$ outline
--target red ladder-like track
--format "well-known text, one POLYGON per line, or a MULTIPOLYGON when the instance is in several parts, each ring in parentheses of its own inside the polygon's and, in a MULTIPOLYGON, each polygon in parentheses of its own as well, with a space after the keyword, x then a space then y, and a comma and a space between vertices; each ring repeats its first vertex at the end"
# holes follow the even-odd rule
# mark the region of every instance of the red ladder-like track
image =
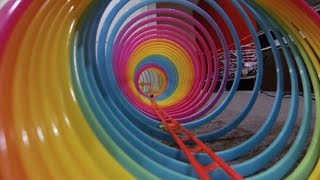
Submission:
POLYGON ((178 122, 161 109, 157 104, 152 95, 150 97, 151 104, 155 112, 163 124, 165 129, 171 134, 175 141, 183 152, 201 179, 206 180, 212 179, 208 174, 208 172, 213 170, 219 167, 223 169, 232 179, 237 180, 242 180, 243 178, 222 159, 217 155, 199 139, 178 122), (203 165, 195 158, 193 153, 200 152, 200 151, 207 154, 214 161, 208 165, 203 165), (186 141, 193 141, 196 145, 195 147, 191 148, 186 145, 186 141))

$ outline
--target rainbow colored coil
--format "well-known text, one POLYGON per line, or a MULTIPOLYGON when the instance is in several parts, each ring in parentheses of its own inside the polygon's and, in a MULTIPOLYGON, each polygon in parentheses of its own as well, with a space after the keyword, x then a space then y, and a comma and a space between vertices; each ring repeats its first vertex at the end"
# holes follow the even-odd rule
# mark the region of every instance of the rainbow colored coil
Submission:
MULTIPOLYGON (((158 128, 161 124, 152 110, 146 92, 153 92, 160 106, 173 117, 190 129, 198 127, 214 119, 226 109, 234 97, 241 78, 242 58, 240 49, 242 45, 233 21, 217 1, 206 1, 226 23, 232 37, 237 58, 237 69, 233 84, 226 97, 222 98, 228 79, 230 61, 229 56, 230 47, 216 21, 203 9, 190 1, 180 0, 144 0, 131 7, 115 22, 114 18, 129 1, 123 0, 117 2, 105 19, 102 17, 110 1, 77 0, 73 1, 50 1, 9 0, 2 3, 0 11, 0 155, 0 179, 135 179, 194 179, 198 176, 180 150, 163 144, 156 139, 172 141, 170 135, 158 128), (131 14, 148 5, 162 2, 181 5, 196 12, 206 19, 217 35, 225 58, 223 72, 224 78, 219 80, 218 48, 207 29, 193 17, 178 9, 162 8, 149 10, 125 22, 131 14), (154 83, 151 90, 140 85, 154 83)), ((263 60, 261 48, 256 29, 249 16, 253 16, 268 38, 275 60, 277 71, 277 90, 272 108, 262 127, 250 138, 238 145, 217 153, 220 157, 229 162, 245 155, 257 146, 269 134, 277 119, 282 101, 284 80, 282 62, 273 35, 278 40, 283 52, 289 69, 292 95, 287 119, 276 139, 261 153, 250 159, 231 165, 237 172, 249 179, 280 179, 286 177, 290 179, 320 179, 320 163, 319 159, 320 141, 320 110, 319 106, 320 52, 319 44, 320 16, 301 0, 238 0, 231 0, 230 4, 236 9, 246 23, 256 48, 257 64, 257 72, 255 84, 250 98, 240 114, 218 130, 197 136, 204 141, 210 141, 223 136, 238 126, 252 109, 260 91, 263 75, 263 60), (298 134, 294 142, 286 154, 271 167, 265 170, 260 170, 282 152, 296 122, 299 103, 298 74, 303 81, 303 116, 298 134), (312 140, 303 159, 296 168, 292 169, 303 149, 313 120, 315 124, 312 140), (312 105, 311 88, 315 94, 316 118, 312 119, 312 105)), ((229 179, 220 168, 209 173, 215 179, 229 179)), ((199 152, 196 157, 203 163, 210 163, 207 155, 199 152)))

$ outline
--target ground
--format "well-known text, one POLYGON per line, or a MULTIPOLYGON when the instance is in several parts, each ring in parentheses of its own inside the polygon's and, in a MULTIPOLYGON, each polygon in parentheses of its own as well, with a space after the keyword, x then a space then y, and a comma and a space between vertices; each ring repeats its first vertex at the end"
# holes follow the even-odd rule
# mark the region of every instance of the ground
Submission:
MULTIPOLYGON (((256 132, 266 120, 271 110, 272 105, 274 101, 273 95, 275 95, 275 92, 266 92, 268 95, 260 93, 256 102, 253 108, 245 119, 237 128, 230 132, 226 135, 220 138, 210 142, 205 142, 208 146, 212 148, 216 152, 228 149, 235 146, 240 144, 249 138, 256 133, 256 132)), ((196 134, 201 134, 213 131, 221 127, 228 122, 238 115, 242 111, 249 99, 251 95, 251 91, 238 91, 232 101, 225 111, 215 119, 204 125, 191 131, 196 134)), ((278 134, 281 130, 286 120, 290 105, 290 95, 284 96, 280 112, 274 127, 267 137, 260 144, 257 148, 253 149, 249 154, 234 161, 230 164, 241 162, 251 158, 260 153, 274 141, 278 134)), ((287 151, 289 149, 297 134, 299 130, 300 124, 303 114, 303 98, 301 95, 299 98, 299 108, 297 121, 295 127, 291 136, 285 148, 287 151)), ((286 151, 285 151, 284 151, 271 163, 265 168, 272 166, 276 161, 284 155, 286 151)), ((308 141, 306 145, 309 145, 312 135, 314 127, 314 123, 313 121, 308 141)), ((313 100, 313 111, 312 120, 314 121, 315 117, 315 104, 313 100)), ((307 146, 305 146, 305 150, 301 156, 300 161, 307 149, 307 146)), ((224 98, 229 92, 225 92, 223 96, 224 98)), ((171 146, 176 147, 176 146, 171 144, 171 146)))

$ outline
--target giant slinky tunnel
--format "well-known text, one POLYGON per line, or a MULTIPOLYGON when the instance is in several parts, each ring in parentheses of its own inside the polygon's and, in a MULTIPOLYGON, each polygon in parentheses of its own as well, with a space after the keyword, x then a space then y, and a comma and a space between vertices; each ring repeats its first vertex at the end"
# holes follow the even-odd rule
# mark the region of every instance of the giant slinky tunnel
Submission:
MULTIPOLYGON (((216 143, 227 139, 242 125, 246 123, 250 113, 266 114, 265 118, 254 119, 261 124, 251 128, 254 133, 226 147, 212 150, 242 177, 249 179, 320 179, 320 104, 320 60, 320 17, 314 8, 302 0, 142 0, 120 0, 116 1, 102 0, 5 0, 0 2, 0 179, 149 179, 196 179, 200 177, 183 152, 176 145, 170 133, 164 127, 152 105, 150 98, 167 114, 192 132, 204 143, 216 143), (247 98, 239 103, 239 111, 228 118, 220 119, 223 113, 228 113, 242 85, 250 85, 247 98), (274 86, 271 104, 267 107, 256 103, 266 82, 274 86), (268 145, 260 145, 275 128, 277 133, 268 145), (288 107, 284 117, 279 115, 282 105, 288 107), (268 64, 273 63, 274 72, 270 74, 268 64), (267 60, 263 52, 267 49, 271 58, 267 60), (282 118, 283 125, 275 126, 277 120, 282 118), (251 154, 258 147, 263 149, 257 153, 251 154), (199 133, 197 129, 210 128, 199 133), (213 124, 217 126, 213 129, 208 127, 213 124)), ((232 179, 222 168, 218 167, 207 173, 213 179, 232 179)), ((193 154, 200 163, 209 164, 213 161, 202 151, 193 154)))

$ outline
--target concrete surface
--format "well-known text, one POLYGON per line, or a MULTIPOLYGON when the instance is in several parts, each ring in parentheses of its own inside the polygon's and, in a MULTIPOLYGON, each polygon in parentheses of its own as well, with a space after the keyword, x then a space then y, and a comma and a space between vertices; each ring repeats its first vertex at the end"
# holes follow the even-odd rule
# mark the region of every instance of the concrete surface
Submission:
MULTIPOLYGON (((230 132, 224 136, 220 138, 210 142, 205 143, 215 151, 220 151, 225 150, 240 144, 255 134, 267 118, 271 110, 272 105, 274 101, 274 98, 261 93, 258 98, 253 108, 243 122, 235 129, 230 132)), ((224 112, 216 118, 208 123, 191 131, 197 134, 201 134, 213 131, 221 127, 227 123, 235 117, 241 112, 248 101, 251 95, 251 91, 238 91, 230 104, 224 112)), ((247 155, 235 161, 231 162, 231 164, 241 162, 251 158, 263 151, 267 147, 271 144, 278 134, 282 128, 286 120, 289 109, 290 103, 290 96, 286 95, 288 96, 284 96, 281 108, 277 121, 274 127, 267 137, 261 142, 259 146, 255 148, 247 155)), ((267 168, 270 166, 285 154, 285 153, 290 147, 296 136, 299 129, 303 113, 303 97, 299 97, 299 108, 297 121, 295 127, 291 136, 285 148, 285 151, 280 154, 276 159, 265 168, 267 168)), ((309 145, 312 136, 314 125, 312 122, 312 128, 307 145, 309 145)), ((315 103, 313 100, 313 113, 312 118, 314 122, 315 119, 315 103)), ((265 92, 271 95, 275 95, 275 92, 265 92)), ((222 99, 226 96, 228 92, 225 92, 222 99)), ((305 149, 306 151, 307 147, 306 145, 305 149)), ((304 156, 302 155, 300 158, 304 156)), ((172 146, 176 147, 175 145, 172 146)))

